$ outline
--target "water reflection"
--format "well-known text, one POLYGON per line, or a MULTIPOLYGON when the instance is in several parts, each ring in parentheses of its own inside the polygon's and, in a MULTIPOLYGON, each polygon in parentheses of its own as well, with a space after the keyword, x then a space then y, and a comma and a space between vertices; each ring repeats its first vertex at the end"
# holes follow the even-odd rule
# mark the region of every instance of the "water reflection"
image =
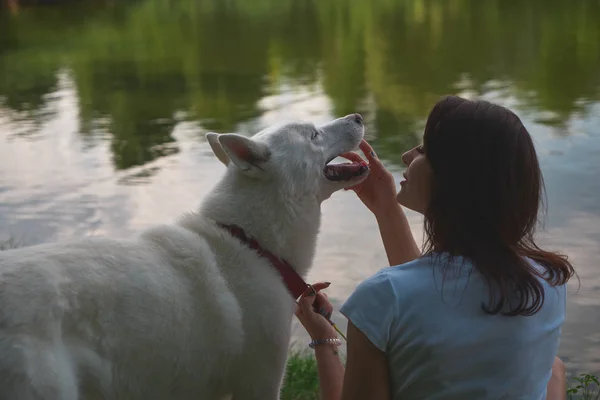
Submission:
MULTIPOLYGON (((110 4, 87 2, 51 7, 24 7, 0 12, 0 238, 15 235, 30 243, 90 234, 125 235, 153 223, 166 221, 194 207, 223 171, 221 165, 213 159, 203 141, 204 131, 253 133, 266 125, 293 118, 322 122, 357 110, 366 116, 368 133, 378 152, 397 173, 401 171, 397 154, 418 143, 425 116, 440 95, 451 93, 488 98, 516 109, 536 138, 548 186, 550 212, 545 240, 571 254, 582 277, 582 289, 572 297, 562 350, 573 365, 600 370, 600 345, 595 334, 600 313, 600 280, 595 262, 600 256, 600 212, 600 164, 600 4, 596 1, 533 0, 525 2, 458 0, 450 2, 439 0, 345 0, 326 2, 313 0, 197 1, 145 0, 110 4)), ((324 207, 325 219, 313 279, 331 278, 333 297, 342 301, 359 281, 386 263, 379 240, 371 217, 349 193, 336 194, 324 207)), ((420 233, 420 218, 410 215, 415 231, 420 233)))
POLYGON ((81 135, 91 134, 99 124, 112 134, 113 161, 117 170, 139 165, 177 151, 171 132, 182 110, 188 118, 200 120, 208 130, 235 131, 239 124, 262 115, 258 103, 284 79, 293 91, 296 85, 320 85, 332 102, 332 114, 340 115, 359 110, 372 116, 368 130, 377 136, 379 149, 390 154, 414 144, 420 122, 439 95, 462 89, 480 95, 495 89, 517 99, 520 108, 541 112, 538 122, 562 126, 575 113, 586 113, 587 106, 598 98, 600 75, 600 5, 595 1, 566 2, 557 0, 510 3, 498 1, 357 1, 326 2, 310 1, 207 2, 150 0, 102 7, 86 5, 22 9, 16 16, 5 12, 0 22, 3 51, 0 66, 0 95, 6 108, 15 111, 15 117, 37 122, 49 117, 47 94, 56 91, 58 70, 70 68, 78 94, 81 135))

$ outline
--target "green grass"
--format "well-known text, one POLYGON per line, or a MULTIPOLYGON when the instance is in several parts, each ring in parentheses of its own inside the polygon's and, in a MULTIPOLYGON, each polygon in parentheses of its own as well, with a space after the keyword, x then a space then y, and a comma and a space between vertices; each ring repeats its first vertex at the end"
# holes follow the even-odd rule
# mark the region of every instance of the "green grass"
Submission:
MULTIPOLYGON (((288 360, 286 375, 281 395, 281 400, 318 400, 318 379, 316 361, 314 357, 311 353, 306 353, 292 352, 288 360)), ((579 399, 584 400, 600 400, 600 378, 594 375, 586 374, 582 374, 576 377, 572 377, 568 383, 568 399, 571 400, 579 399)))
POLYGON ((286 374, 281 394, 281 400, 318 400, 318 382, 317 367, 315 359, 311 354, 293 352, 288 359, 286 374))
POLYGON ((567 392, 569 400, 575 399, 592 400, 596 400, 600 399, 600 380, 597 376, 588 374, 580 374, 579 376, 571 378, 567 392))

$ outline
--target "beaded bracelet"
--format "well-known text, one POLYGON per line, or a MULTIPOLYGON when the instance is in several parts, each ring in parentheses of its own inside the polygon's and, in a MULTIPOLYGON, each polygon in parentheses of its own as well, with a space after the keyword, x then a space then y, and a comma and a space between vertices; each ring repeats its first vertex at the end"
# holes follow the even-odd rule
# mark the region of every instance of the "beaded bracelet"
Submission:
POLYGON ((336 338, 329 338, 325 339, 318 339, 312 340, 309 344, 309 348, 314 349, 316 345, 324 344, 330 344, 336 346, 340 346, 342 343, 340 339, 336 338))

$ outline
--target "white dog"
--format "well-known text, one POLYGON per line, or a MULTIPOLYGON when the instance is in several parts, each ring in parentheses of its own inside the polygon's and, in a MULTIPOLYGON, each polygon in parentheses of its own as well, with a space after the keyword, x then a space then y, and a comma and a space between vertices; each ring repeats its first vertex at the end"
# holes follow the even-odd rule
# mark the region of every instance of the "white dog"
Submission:
POLYGON ((215 155, 228 167, 224 177, 206 197, 199 212, 183 216, 176 224, 154 227, 127 241, 88 237, 71 243, 47 244, 0 252, 0 400, 187 399, 277 399, 284 373, 294 309, 294 297, 307 287, 298 287, 312 264, 320 221, 320 203, 337 190, 357 184, 369 174, 365 164, 327 164, 337 156, 358 146, 364 134, 362 116, 353 114, 316 128, 313 124, 290 124, 265 130, 250 138, 234 134, 206 134, 215 155), (240 240, 244 233, 257 241, 240 240))

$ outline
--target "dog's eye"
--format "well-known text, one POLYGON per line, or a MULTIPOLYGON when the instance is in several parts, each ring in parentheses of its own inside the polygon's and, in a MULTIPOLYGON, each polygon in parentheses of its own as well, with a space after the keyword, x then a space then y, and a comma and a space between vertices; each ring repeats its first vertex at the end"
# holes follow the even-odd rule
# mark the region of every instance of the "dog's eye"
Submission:
POLYGON ((319 135, 319 131, 317 130, 316 130, 312 133, 311 140, 313 140, 319 135))

